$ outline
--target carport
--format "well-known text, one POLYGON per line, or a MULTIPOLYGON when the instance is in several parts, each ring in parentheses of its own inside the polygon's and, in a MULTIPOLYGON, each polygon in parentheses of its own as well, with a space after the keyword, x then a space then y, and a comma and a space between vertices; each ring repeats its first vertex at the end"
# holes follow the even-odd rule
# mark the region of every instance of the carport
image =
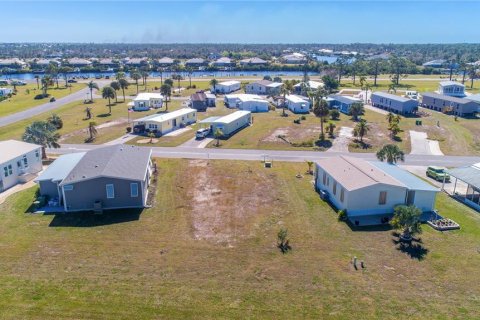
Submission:
MULTIPOLYGON (((461 167, 453 169, 447 171, 451 177, 455 178, 453 191, 452 196, 460 200, 469 206, 480 212, 480 163, 477 163, 470 166, 465 167, 461 167), (457 184, 461 184, 466 185, 466 188, 461 188, 461 186, 457 186, 457 184), (463 192, 458 190, 466 190, 463 192)), ((441 190, 444 190, 443 185, 441 190)))

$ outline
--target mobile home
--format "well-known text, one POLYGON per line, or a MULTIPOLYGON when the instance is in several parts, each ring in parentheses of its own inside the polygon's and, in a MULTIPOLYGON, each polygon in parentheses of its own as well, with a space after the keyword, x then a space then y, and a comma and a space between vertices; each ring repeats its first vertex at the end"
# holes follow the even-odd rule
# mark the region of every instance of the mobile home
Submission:
POLYGON ((399 114, 406 115, 412 114, 416 112, 418 108, 418 101, 411 99, 402 97, 392 94, 384 92, 374 92, 371 96, 371 100, 372 106, 395 113, 399 114))
POLYGON ((250 125, 252 121, 251 112, 249 111, 237 111, 222 117, 211 117, 203 120, 200 123, 209 125, 212 133, 219 129, 223 132, 223 137, 229 137, 235 133, 246 127, 250 125))
POLYGON ((177 129, 182 128, 186 126, 196 122, 197 116, 197 110, 190 108, 183 108, 172 112, 160 114, 156 114, 141 118, 134 121, 134 131, 140 133, 148 132, 152 132, 158 135, 163 135, 177 129))
POLYGON ((285 103, 286 103, 289 110, 294 113, 309 113, 310 109, 310 102, 298 96, 294 95, 288 95, 287 94, 285 103))
POLYGON ((211 92, 214 93, 227 94, 241 89, 241 83, 238 81, 233 80, 231 81, 227 81, 221 82, 215 85, 215 87, 211 85, 211 92))

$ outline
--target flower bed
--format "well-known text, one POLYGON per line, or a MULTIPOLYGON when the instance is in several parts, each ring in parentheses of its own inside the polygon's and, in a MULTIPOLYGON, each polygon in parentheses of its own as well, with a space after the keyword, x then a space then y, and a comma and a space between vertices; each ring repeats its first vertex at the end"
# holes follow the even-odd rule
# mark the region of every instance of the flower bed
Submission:
POLYGON ((442 218, 442 219, 433 220, 429 220, 427 223, 433 228, 440 231, 444 231, 451 230, 460 229, 460 225, 454 221, 450 219, 446 218, 442 218))

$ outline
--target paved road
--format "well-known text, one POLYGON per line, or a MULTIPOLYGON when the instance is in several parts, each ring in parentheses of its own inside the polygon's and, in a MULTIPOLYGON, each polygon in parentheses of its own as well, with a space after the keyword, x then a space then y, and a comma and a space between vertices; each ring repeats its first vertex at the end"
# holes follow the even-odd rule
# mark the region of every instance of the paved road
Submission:
MULTIPOLYGON (((153 147, 153 156, 161 158, 211 159, 240 160, 258 161, 263 160, 265 155, 268 159, 278 161, 301 162, 308 160, 313 161, 334 156, 343 155, 370 160, 376 159, 375 154, 371 153, 353 153, 331 152, 305 151, 254 150, 255 149, 225 149, 203 148, 153 147)), ((443 156, 421 155, 406 155, 404 164, 418 166, 432 165, 454 167, 469 165, 473 163, 480 162, 480 157, 466 156, 443 156)), ((87 151, 95 148, 102 147, 102 145, 70 144, 63 144, 60 149, 48 149, 47 152, 53 154, 62 154, 83 151, 87 151)))
POLYGON ((89 89, 87 87, 76 92, 64 97, 60 98, 54 102, 47 102, 38 106, 16 113, 0 118, 0 127, 6 126, 13 123, 50 111, 54 110, 64 105, 72 102, 86 99, 87 93, 89 93, 89 89))

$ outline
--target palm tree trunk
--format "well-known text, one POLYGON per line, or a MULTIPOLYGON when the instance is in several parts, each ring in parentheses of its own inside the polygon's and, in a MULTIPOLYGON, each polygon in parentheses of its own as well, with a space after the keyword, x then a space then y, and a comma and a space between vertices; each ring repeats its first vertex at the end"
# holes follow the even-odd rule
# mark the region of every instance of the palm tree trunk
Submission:
POLYGON ((138 95, 139 88, 138 79, 136 81, 137 93, 138 95))
POLYGON ((47 158, 46 153, 45 147, 43 145, 41 149, 42 149, 42 159, 46 159, 47 158))
POLYGON ((321 140, 324 140, 324 127, 323 123, 324 121, 323 117, 320 118, 321 124, 321 140))
POLYGON ((125 103, 125 88, 122 88, 123 96, 123 100, 125 103))
POLYGON ((463 73, 462 80, 462 84, 464 84, 466 75, 466 70, 464 70, 463 73))
POLYGON ((115 92, 115 100, 117 104, 118 102, 118 95, 116 90, 115 92))
POLYGON ((92 103, 93 101, 93 88, 90 88, 91 98, 92 103))

